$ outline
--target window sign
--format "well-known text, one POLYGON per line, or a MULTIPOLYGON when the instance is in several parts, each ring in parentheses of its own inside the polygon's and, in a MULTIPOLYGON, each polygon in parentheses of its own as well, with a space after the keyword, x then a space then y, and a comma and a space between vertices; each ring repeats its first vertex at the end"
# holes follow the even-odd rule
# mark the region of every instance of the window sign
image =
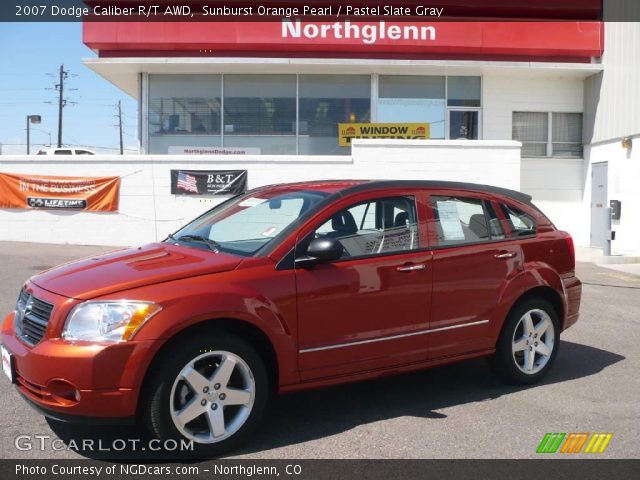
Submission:
POLYGON ((464 240, 465 238, 460 219, 457 202, 453 201, 438 201, 436 202, 440 223, 442 230, 443 237, 445 241, 457 241, 464 240))

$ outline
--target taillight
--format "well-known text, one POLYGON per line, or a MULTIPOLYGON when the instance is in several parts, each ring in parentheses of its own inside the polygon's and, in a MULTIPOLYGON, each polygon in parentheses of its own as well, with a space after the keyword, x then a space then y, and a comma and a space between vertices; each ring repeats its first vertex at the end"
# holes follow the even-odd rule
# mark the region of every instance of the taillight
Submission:
POLYGON ((570 234, 567 233, 565 238, 568 250, 569 255, 571 260, 571 268, 575 270, 575 248, 573 240, 570 234))

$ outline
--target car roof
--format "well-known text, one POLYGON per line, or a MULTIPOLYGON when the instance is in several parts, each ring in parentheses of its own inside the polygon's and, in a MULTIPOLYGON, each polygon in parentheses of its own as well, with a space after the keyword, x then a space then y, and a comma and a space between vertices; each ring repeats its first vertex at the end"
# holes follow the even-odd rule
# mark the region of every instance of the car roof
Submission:
POLYGON ((299 182, 266 186, 258 189, 270 189, 297 190, 301 189, 319 191, 342 196, 369 190, 389 188, 443 189, 458 190, 495 194, 505 196, 526 204, 531 205, 532 197, 524 193, 515 190, 483 184, 435 180, 320 180, 316 181, 299 182))

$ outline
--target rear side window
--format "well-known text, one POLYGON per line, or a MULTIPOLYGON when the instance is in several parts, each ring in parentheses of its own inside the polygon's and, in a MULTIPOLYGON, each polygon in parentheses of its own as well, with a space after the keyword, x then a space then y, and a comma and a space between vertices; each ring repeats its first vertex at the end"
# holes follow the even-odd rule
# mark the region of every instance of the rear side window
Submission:
POLYGON ((72 151, 70 150, 56 150, 55 153, 57 155, 72 155, 72 151))
POLYGON ((511 228, 511 229, 515 236, 524 236, 535 235, 537 230, 537 222, 532 216, 512 206, 501 203, 500 207, 511 228))
POLYGON ((437 239, 437 245, 442 246, 479 243, 503 239, 505 236, 499 221, 491 205, 479 199, 460 197, 432 196, 431 203, 435 222, 434 223, 437 239))
POLYGON ((314 238, 330 237, 338 239, 344 248, 343 258, 381 255, 417 249, 419 245, 415 199, 408 197, 389 197, 376 199, 354 205, 336 214, 317 229, 314 234, 314 238))

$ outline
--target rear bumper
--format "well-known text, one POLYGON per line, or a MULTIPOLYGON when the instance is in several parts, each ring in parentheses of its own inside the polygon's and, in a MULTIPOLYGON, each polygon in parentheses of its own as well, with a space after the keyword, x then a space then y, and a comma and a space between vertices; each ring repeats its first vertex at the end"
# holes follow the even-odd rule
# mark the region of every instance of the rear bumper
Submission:
POLYGON ((578 321, 582 294, 582 283, 576 276, 570 276, 562 279, 565 294, 566 306, 565 318, 562 329, 563 331, 570 327, 578 321))
POLYGON ((82 417, 115 419, 133 417, 136 413, 139 394, 139 385, 137 381, 144 366, 141 362, 149 352, 153 342, 126 342, 115 344, 70 343, 57 338, 46 338, 32 348, 16 337, 13 326, 15 314, 11 313, 4 321, 0 335, 0 343, 5 346, 14 357, 16 376, 16 387, 23 397, 48 416, 73 422, 73 417, 80 417, 75 421, 83 421, 82 417))

